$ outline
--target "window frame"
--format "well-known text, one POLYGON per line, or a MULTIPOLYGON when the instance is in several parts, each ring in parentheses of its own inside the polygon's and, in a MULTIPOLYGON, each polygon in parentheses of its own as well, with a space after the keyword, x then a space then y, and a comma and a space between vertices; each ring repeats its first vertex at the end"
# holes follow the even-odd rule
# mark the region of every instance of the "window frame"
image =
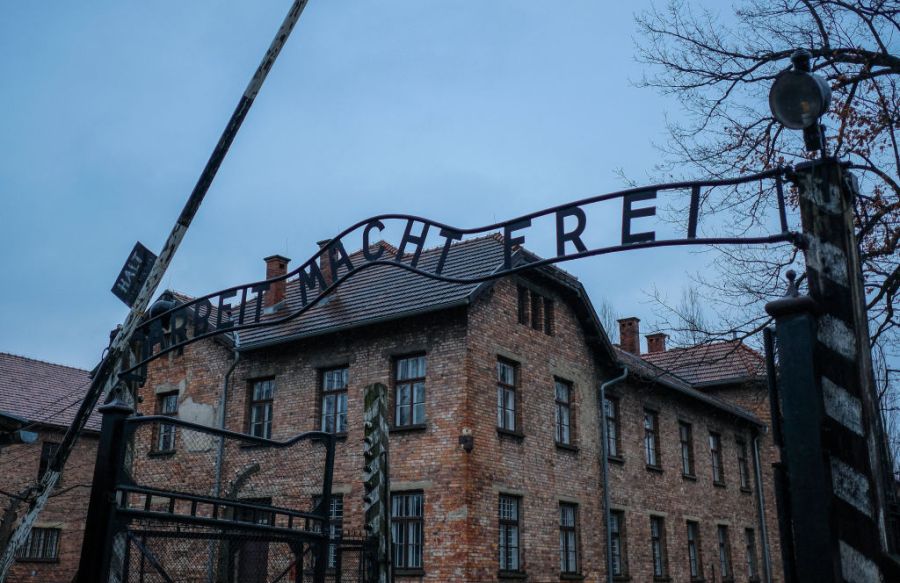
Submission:
POLYGON ((726 486, 725 479, 723 450, 723 445, 721 433, 714 431, 709 431, 709 443, 711 467, 712 476, 714 485, 722 487, 726 486))
POLYGON ((688 572, 692 581, 704 581, 703 569, 702 548, 702 538, 699 521, 687 520, 686 525, 688 572))
POLYGON ((393 373, 392 407, 393 411, 391 418, 392 422, 391 429, 395 430, 420 429, 425 428, 427 424, 427 414, 425 405, 427 401, 427 355, 424 351, 394 357, 392 365, 393 373), (402 361, 422 358, 422 376, 404 378, 400 379, 400 370, 402 361), (405 405, 400 402, 399 395, 402 386, 409 386, 409 402, 405 405), (400 423, 400 407, 409 407, 409 423, 400 423), (415 398, 416 386, 417 382, 422 384, 422 402, 417 402, 415 398), (422 419, 416 423, 415 414, 417 404, 421 405, 422 419))
POLYGON ((324 432, 331 433, 336 436, 346 436, 348 427, 349 371, 349 365, 341 365, 320 369, 319 374, 319 402, 320 406, 319 429, 324 432), (329 374, 342 370, 342 378, 343 386, 328 388, 329 374), (331 414, 327 413, 326 401, 333 397, 335 404, 331 414), (343 428, 338 431, 338 421, 343 414, 343 428), (327 430, 329 417, 332 419, 332 431, 327 430), (343 403, 343 412, 340 411, 340 403, 343 403))
POLYGON ((524 572, 522 565, 522 537, 521 533, 522 515, 522 497, 517 495, 500 493, 498 500, 498 570, 501 576, 505 574, 520 574, 524 572), (509 538, 504 536, 505 529, 515 528, 515 548, 516 552, 514 568, 509 568, 511 564, 509 550, 509 538), (504 500, 514 504, 515 512, 515 519, 504 518, 503 509, 504 500), (504 548, 506 552, 506 562, 504 562, 504 548))
POLYGON ((694 452, 693 427, 692 424, 686 421, 678 421, 679 439, 682 461, 682 475, 686 478, 696 478, 696 466, 694 452))
POLYGON ((748 527, 744 529, 745 555, 747 566, 748 579, 755 582, 760 580, 758 555, 757 554, 756 538, 754 529, 748 527))
POLYGON ((496 380, 497 394, 497 428, 499 432, 518 436, 522 435, 520 408, 520 363, 498 355, 496 366, 497 376, 496 380), (512 384, 504 383, 501 373, 501 366, 506 366, 512 368, 512 384), (508 393, 512 393, 512 427, 507 427, 508 397, 508 393))
POLYGON ((622 450, 621 427, 621 398, 616 395, 605 394, 604 398, 603 411, 606 429, 606 444, 607 454, 610 459, 618 461, 623 460, 622 450), (614 432, 610 432, 610 428, 614 428, 614 432))
POLYGON ((656 409, 645 407, 643 424, 644 430, 644 443, 643 443, 645 463, 646 467, 651 470, 662 471, 661 449, 660 444, 659 413, 656 409), (648 416, 653 421, 648 428, 648 416), (656 460, 651 460, 651 445, 653 454, 656 460))
POLYGON ((248 392, 247 407, 247 434, 256 437, 267 439, 271 439, 273 426, 275 382, 275 377, 267 377, 251 380, 248 392), (269 385, 268 397, 264 398, 256 398, 256 388, 265 383, 269 385), (265 412, 266 416, 262 422, 254 421, 254 415, 257 407, 261 407, 261 410, 265 412), (255 427, 263 427, 262 434, 255 433, 255 427))
POLYGON ((533 330, 541 331, 543 327, 543 295, 532 289, 530 292, 530 325, 533 330))
POLYGON ((580 574, 581 563, 579 555, 579 542, 578 523, 579 515, 577 503, 567 502, 559 502, 559 531, 560 572, 561 576, 574 575, 580 574), (564 510, 572 510, 572 525, 565 524, 564 510), (574 565, 570 565, 570 559, 573 559, 574 565))
MULTIPOLYGON (((335 542, 329 542, 328 555, 326 566, 327 569, 332 570, 336 569, 337 561, 337 553, 338 547, 343 535, 343 527, 344 505, 343 494, 338 494, 332 493, 330 500, 329 513, 329 541, 335 542)), ((321 501, 321 496, 314 496, 315 504, 318 505, 321 501)))
MULTIPOLYGON (((159 422, 156 427, 152 449, 152 453, 163 454, 175 453, 176 449, 177 426, 159 422), (171 441, 170 447, 163 447, 165 441, 171 441)), ((171 391, 164 393, 156 394, 156 414, 162 416, 175 417, 178 413, 178 404, 179 391, 171 391), (174 410, 169 410, 167 406, 168 402, 174 402, 174 410)))
MULTIPOLYGON (((391 508, 390 513, 391 539, 392 546, 391 551, 391 557, 395 572, 399 574, 419 574, 424 573, 424 557, 425 541, 424 516, 425 512, 424 503, 424 490, 419 490, 391 492, 390 499, 391 508), (403 497, 405 501, 417 497, 419 501, 416 507, 419 511, 419 515, 407 515, 399 516, 395 515, 395 506, 394 502, 397 497, 403 497), (404 560, 398 558, 398 537, 394 531, 395 524, 398 530, 403 526, 403 531, 408 537, 409 531, 409 526, 419 524, 417 532, 418 536, 417 541, 406 541, 401 545, 405 551, 401 556, 404 560), (410 549, 416 547, 418 541, 419 555, 419 565, 409 565, 410 549)), ((408 511, 408 502, 404 502, 404 512, 408 511)))
POLYGON ((742 436, 738 436, 735 441, 736 446, 739 475, 739 486, 741 491, 746 492, 752 492, 752 488, 750 474, 749 457, 747 441, 742 436))
POLYGON ((16 560, 20 562, 43 563, 58 563, 60 560, 60 545, 62 529, 57 527, 33 527, 26 541, 19 550, 16 555, 16 560), (41 535, 39 542, 40 548, 38 554, 30 554, 34 549, 36 535, 41 535), (45 538, 48 534, 53 535, 49 538, 45 538), (49 557, 47 551, 50 550, 49 557))
POLYGON ((625 512, 622 510, 614 509, 610 511, 611 523, 609 527, 610 535, 610 544, 613 551, 611 554, 612 574, 614 578, 627 578, 629 573, 628 564, 627 541, 627 529, 625 512), (616 557, 618 560, 619 569, 616 573, 616 557), (612 520, 616 521, 615 530, 612 526, 612 520), (618 542, 618 553, 614 550, 618 542))
POLYGON ((718 524, 717 527, 717 549, 720 575, 723 583, 734 580, 733 565, 731 553, 730 537, 727 525, 718 524))
POLYGON ((566 449, 576 449, 575 442, 576 435, 575 430, 575 417, 574 413, 575 405, 573 397, 574 391, 574 384, 570 381, 554 376, 555 423, 555 441, 557 446, 566 449), (559 386, 565 387, 567 400, 562 400, 559 397, 559 386), (567 430, 565 442, 561 439, 562 435, 561 433, 563 426, 567 430), (567 422, 563 425, 561 411, 566 411, 567 422))
POLYGON ((665 521, 664 517, 656 515, 650 515, 650 522, 651 562, 652 560, 651 570, 653 574, 654 580, 663 580, 668 579, 668 563, 666 543, 666 536, 665 521), (657 571, 657 559, 659 563, 659 571, 657 571), (654 526, 656 526, 656 532, 654 535, 654 526))
POLYGON ((554 335, 555 320, 555 303, 553 299, 545 296, 543 296, 543 330, 545 335, 552 336, 554 335))
POLYGON ((520 325, 529 325, 530 311, 530 291, 525 285, 517 284, 517 320, 520 325))

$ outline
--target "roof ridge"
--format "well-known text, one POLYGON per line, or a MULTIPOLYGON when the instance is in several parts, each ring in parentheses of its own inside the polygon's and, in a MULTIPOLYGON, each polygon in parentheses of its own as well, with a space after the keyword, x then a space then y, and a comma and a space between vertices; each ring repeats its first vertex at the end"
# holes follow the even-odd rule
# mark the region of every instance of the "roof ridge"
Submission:
POLYGON ((21 359, 57 367, 71 369, 79 372, 90 373, 90 370, 72 366, 48 361, 16 354, 0 351, 0 356, 9 356, 15 358, 21 359))

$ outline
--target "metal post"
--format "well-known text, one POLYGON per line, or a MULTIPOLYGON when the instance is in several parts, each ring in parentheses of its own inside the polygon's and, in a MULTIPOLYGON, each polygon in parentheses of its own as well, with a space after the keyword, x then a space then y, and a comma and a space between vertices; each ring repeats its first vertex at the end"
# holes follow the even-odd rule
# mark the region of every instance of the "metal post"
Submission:
POLYGON ((314 569, 314 583, 325 583, 325 579, 328 560, 328 553, 330 545, 330 511, 332 495, 332 487, 335 450, 335 439, 332 434, 323 439, 326 450, 326 465, 321 499, 318 510, 321 517, 322 531, 326 538, 318 545, 314 569))
POLYGON ((859 248, 855 233, 854 201, 858 194, 856 178, 834 159, 824 159, 798 166, 796 181, 800 192, 799 203, 807 247, 804 252, 807 266, 809 293, 819 306, 816 351, 816 372, 826 415, 823 432, 831 477, 833 514, 831 518, 843 574, 862 573, 869 578, 883 577, 887 580, 900 580, 900 564, 890 556, 892 549, 885 527, 887 502, 893 495, 895 486, 872 368, 866 300, 859 248))
POLYGON ((92 383, 37 490, 33 503, 13 534, 0 559, 0 582, 4 581, 19 549, 29 537, 31 528, 60 478, 62 470, 80 434, 101 396, 109 393, 119 382, 118 376, 123 358, 128 354, 129 344, 165 272, 196 214, 224 158, 275 61, 309 0, 294 0, 292 6, 245 90, 166 241, 160 254, 136 298, 126 319, 109 348, 107 355, 97 368, 92 383))
POLYGON ((364 501, 366 528, 368 536, 375 539, 375 571, 374 583, 388 583, 392 582, 391 571, 391 539, 389 514, 390 502, 387 409, 387 389, 384 384, 376 383, 366 387, 364 397, 365 468, 364 479, 365 494, 364 501))
POLYGON ((791 179, 798 188, 809 298, 792 297, 767 304, 767 311, 776 317, 779 358, 783 450, 787 481, 787 495, 797 581, 900 580, 900 563, 891 557, 886 530, 886 502, 891 490, 891 473, 872 370, 864 291, 852 202, 857 193, 855 179, 834 159, 825 159, 799 165, 791 179))
POLYGON ((117 527, 115 517, 115 496, 116 486, 125 456, 126 445, 125 424, 126 418, 133 413, 133 409, 122 401, 117 400, 101 407, 99 411, 103 416, 91 491, 77 580, 84 583, 106 582, 109 577, 109 569, 117 527))

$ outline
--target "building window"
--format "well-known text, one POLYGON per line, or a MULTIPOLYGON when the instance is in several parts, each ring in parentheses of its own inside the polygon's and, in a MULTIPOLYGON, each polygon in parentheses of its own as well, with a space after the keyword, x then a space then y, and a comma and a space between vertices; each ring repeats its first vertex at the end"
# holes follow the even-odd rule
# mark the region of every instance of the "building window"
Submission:
POLYGON ((499 570, 506 572, 517 572, 521 571, 520 562, 520 497, 501 494, 499 498, 499 570))
POLYGON ((745 547, 748 576, 751 580, 758 580, 759 578, 756 550, 755 533, 753 529, 747 528, 745 531, 745 547))
POLYGON ((654 577, 662 578, 667 576, 667 569, 664 518, 656 516, 650 516, 651 551, 653 564, 653 571, 654 577))
POLYGON ((750 476, 747 445, 745 439, 739 438, 736 442, 737 447, 738 463, 740 483, 740 489, 747 491, 751 490, 750 481, 750 476))
MULTIPOLYGON (((340 494, 332 494, 330 501, 329 512, 330 525, 329 526, 329 539, 334 542, 329 544, 327 567, 330 569, 336 569, 338 545, 343 533, 342 522, 343 524, 343 496, 340 494)), ((321 501, 321 497, 316 496, 315 503, 317 504, 321 501)))
POLYGON ((42 445, 41 454, 39 464, 38 481, 41 480, 48 469, 52 460, 56 453, 59 447, 59 443, 49 442, 43 442, 42 445))
POLYGON ((535 330, 541 330, 542 326, 542 296, 535 291, 531 291, 530 295, 531 305, 531 327, 535 330))
POLYGON ((606 421, 607 439, 607 452, 610 457, 621 458, 620 421, 619 399, 614 397, 607 396, 604 401, 604 413, 606 421))
POLYGON ((271 435, 274 391, 274 379, 268 379, 266 380, 259 380, 252 383, 250 394, 249 413, 249 434, 253 436, 269 439, 271 435))
POLYGON ((699 580, 703 579, 702 572, 702 563, 699 524, 693 521, 687 521, 687 534, 688 550, 689 570, 690 576, 692 580, 699 580))
POLYGON ((529 326, 535 330, 541 330, 548 335, 554 335, 555 317, 554 301, 523 285, 517 285, 517 318, 519 324, 529 326))
POLYGON ((426 358, 423 354, 418 356, 401 358, 396 360, 396 367, 395 376, 396 380, 395 391, 395 426, 399 427, 404 426, 420 425, 425 423, 425 392, 426 358))
POLYGON ((728 532, 728 527, 720 524, 717 528, 717 537, 720 573, 723 581, 732 579, 731 556, 730 544, 728 532))
POLYGON ((36 527, 31 530, 30 535, 19 551, 17 559, 24 561, 58 561, 59 557, 59 540, 61 529, 55 528, 42 528, 36 527))
MULTIPOLYGON (((175 450, 176 426, 164 423, 159 423, 157 431, 157 437, 155 446, 156 452, 170 452, 175 450)), ((175 416, 178 411, 178 392, 173 392, 159 395, 157 399, 157 414, 167 416, 175 416)))
POLYGON ((577 505, 569 503, 560 503, 559 507, 560 513, 560 535, 559 539, 560 543, 559 547, 560 557, 560 569, 561 573, 568 574, 578 573, 577 540, 577 505))
POLYGON ((553 335, 554 322, 555 318, 554 307, 554 301, 548 298, 543 298, 544 306, 544 318, 543 327, 545 335, 553 335))
POLYGON ((644 426, 645 432, 644 441, 645 459, 647 466, 658 469, 661 468, 660 456, 659 429, 658 415, 655 411, 644 409, 644 426))
POLYGON ((391 521, 394 567, 399 570, 408 569, 423 569, 423 492, 405 492, 403 493, 393 493, 391 497, 391 521))
POLYGON ((724 485, 724 470, 722 458, 722 448, 721 437, 718 433, 710 432, 709 437, 709 441, 711 460, 713 482, 717 485, 724 485))
POLYGON ((679 433, 682 461, 682 467, 683 475, 688 476, 695 476, 694 462, 693 443, 692 428, 691 424, 684 422, 679 422, 679 433))
POLYGON ((517 307, 518 323, 520 324, 527 325, 529 318, 529 291, 526 287, 519 285, 517 288, 518 300, 517 307))
POLYGON ((498 359, 497 364, 497 424, 498 428, 514 432, 518 430, 516 404, 517 406, 518 365, 510 361, 498 359))
POLYGON ((557 444, 566 445, 571 445, 573 441, 572 430, 571 400, 572 392, 572 387, 570 383, 556 378, 555 383, 556 411, 556 440, 557 444))
POLYGON ((339 434, 346 433, 347 425, 348 367, 342 367, 322 371, 322 415, 321 430, 326 432, 339 434))
POLYGON ((610 511, 610 523, 609 527, 610 533, 611 559, 612 565, 612 574, 617 577, 626 577, 628 572, 627 565, 626 540, 625 527, 625 514, 621 511, 610 511))

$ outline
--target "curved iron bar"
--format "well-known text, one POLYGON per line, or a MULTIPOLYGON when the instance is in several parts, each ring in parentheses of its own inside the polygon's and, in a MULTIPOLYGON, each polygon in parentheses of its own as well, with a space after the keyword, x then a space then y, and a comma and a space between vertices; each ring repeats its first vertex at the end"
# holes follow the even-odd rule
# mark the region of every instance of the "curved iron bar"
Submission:
MULTIPOLYGON (((125 424, 134 426, 158 422, 169 425, 182 427, 204 433, 209 433, 228 438, 250 442, 269 447, 289 447, 300 441, 308 439, 315 440, 332 441, 336 440, 334 434, 322 431, 310 431, 301 433, 283 441, 278 441, 220 428, 212 427, 164 415, 142 415, 125 418, 125 424)), ((129 430, 135 431, 136 427, 129 430)))
MULTIPOLYGON (((511 265, 482 276, 464 277, 453 277, 423 270, 413 264, 403 263, 400 258, 367 260, 358 267, 351 269, 320 290, 317 295, 286 316, 244 323, 227 322, 227 327, 220 328, 222 314, 218 316, 215 329, 197 334, 186 340, 164 347, 121 372, 120 376, 135 372, 157 358, 197 341, 228 332, 280 325, 294 320, 319 303, 350 277, 368 268, 380 265, 400 268, 425 277, 448 283, 463 284, 480 283, 540 267, 582 258, 630 250, 663 247, 695 245, 756 244, 789 242, 801 247, 803 243, 801 234, 787 230, 781 182, 794 171, 789 167, 780 167, 766 171, 741 177, 698 181, 684 181, 637 187, 585 198, 536 211, 507 220, 479 227, 459 228, 437 221, 405 213, 387 213, 358 221, 330 240, 339 243, 344 237, 357 230, 387 220, 406 220, 408 227, 415 223, 421 223, 426 229, 435 228, 458 237, 485 233, 578 207, 646 192, 738 185, 775 178, 778 192, 779 216, 783 232, 774 235, 751 237, 716 237, 656 240, 592 249, 541 259, 515 266, 511 265)), ((303 264, 284 275, 243 285, 234 286, 196 298, 146 320, 141 327, 145 329, 172 317, 179 312, 205 305, 209 311, 205 317, 210 318, 213 307, 209 300, 213 298, 236 297, 238 292, 255 292, 268 289, 269 285, 302 274, 305 278, 308 269, 316 265, 321 256, 330 250, 330 245, 325 245, 303 264)), ((261 301, 258 293, 256 301, 261 301)))

